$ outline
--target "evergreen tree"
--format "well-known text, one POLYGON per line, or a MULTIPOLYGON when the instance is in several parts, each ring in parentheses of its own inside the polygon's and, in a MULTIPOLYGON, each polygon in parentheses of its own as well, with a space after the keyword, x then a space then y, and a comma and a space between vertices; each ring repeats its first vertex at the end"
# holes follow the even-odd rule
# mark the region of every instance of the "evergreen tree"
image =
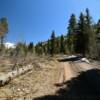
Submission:
POLYGON ((21 56, 25 57, 27 54, 27 47, 25 43, 18 43, 16 47, 16 56, 21 56))
POLYGON ((47 53, 47 43, 43 42, 45 43, 42 43, 43 54, 46 55, 47 53))
POLYGON ((89 53, 90 43, 90 37, 93 38, 92 35, 92 30, 91 23, 92 25, 91 20, 91 18, 89 13, 89 9, 87 7, 86 12, 86 29, 85 31, 86 35, 85 33, 86 40, 85 40, 87 43, 87 47, 86 48, 88 52, 86 53, 89 53))
POLYGON ((88 50, 87 54, 88 52, 91 57, 96 56, 96 49, 93 48, 96 48, 96 36, 92 23, 91 19, 92 21, 92 17, 90 16, 89 9, 86 9, 86 29, 87 41, 86 39, 87 43, 87 52, 88 50))
POLYGON ((28 51, 32 53, 33 53, 33 46, 34 48, 33 42, 30 42, 28 46, 28 51))
POLYGON ((64 55, 65 51, 65 44, 64 37, 65 36, 61 35, 60 42, 60 53, 63 53, 64 55))
POLYGON ((60 52, 60 39, 58 37, 56 40, 56 54, 59 54, 60 52))
POLYGON ((99 19, 96 25, 96 34, 99 34, 100 32, 100 19, 99 19))
POLYGON ((74 32, 75 26, 76 28, 76 22, 77 24, 76 19, 76 18, 74 14, 73 13, 70 17, 69 21, 68 32, 69 35, 74 32))
POLYGON ((51 46, 50 48, 51 44, 50 46, 50 40, 48 40, 47 43, 47 54, 50 54, 51 46))
POLYGON ((86 27, 85 17, 82 12, 80 15, 78 24, 79 30, 76 36, 75 47, 76 54, 77 53, 82 53, 84 56, 86 48, 86 46, 85 48, 86 44, 87 41, 85 41, 85 35, 86 37, 85 33, 86 27))
POLYGON ((35 50, 36 48, 36 52, 38 55, 42 55, 43 53, 43 47, 42 42, 40 42, 36 45, 35 50))
POLYGON ((89 12, 89 9, 87 7, 86 12, 86 22, 88 27, 91 27, 91 22, 92 24, 91 19, 92 19, 89 12))
POLYGON ((55 52, 56 42, 55 32, 53 31, 52 30, 51 39, 51 48, 50 52, 52 56, 54 55, 56 51, 55 52))
POLYGON ((74 37, 75 31, 74 31, 77 25, 76 18, 74 14, 73 13, 70 17, 68 29, 68 33, 67 37, 68 35, 67 42, 68 40, 67 44, 70 52, 73 53, 74 51, 74 37))

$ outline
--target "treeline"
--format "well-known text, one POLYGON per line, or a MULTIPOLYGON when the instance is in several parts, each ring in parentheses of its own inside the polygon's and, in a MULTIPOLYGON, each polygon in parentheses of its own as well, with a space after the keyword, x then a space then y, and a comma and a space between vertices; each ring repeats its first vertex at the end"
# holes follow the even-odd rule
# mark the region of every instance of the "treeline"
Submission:
POLYGON ((51 37, 48 41, 44 42, 40 42, 37 44, 36 44, 35 48, 35 52, 40 55, 43 54, 47 54, 45 55, 51 54, 49 55, 60 54, 82 54, 83 56, 87 56, 92 58, 96 58, 95 59, 100 57, 100 51, 99 53, 100 47, 100 20, 98 20, 98 22, 94 24, 93 21, 93 20, 90 14, 89 9, 86 9, 85 13, 81 12, 79 18, 77 19, 75 15, 76 14, 72 14, 70 17, 68 27, 68 31, 66 35, 62 35, 58 37, 55 36, 55 32, 53 31, 51 35, 51 37))
POLYGON ((35 50, 36 54, 42 55, 40 54, 48 55, 52 55, 52 56, 56 54, 61 54, 59 53, 63 54, 67 53, 67 49, 66 45, 67 47, 66 43, 65 39, 66 41, 65 36, 61 35, 61 37, 57 37, 56 38, 55 33, 56 32, 52 31, 51 37, 48 41, 44 42, 40 42, 35 46, 35 50))
MULTIPOLYGON (((59 54, 82 54, 84 56, 90 57, 95 59, 99 59, 100 57, 100 18, 97 23, 94 23, 91 15, 90 14, 89 9, 86 9, 84 14, 82 11, 77 19, 75 14, 71 14, 68 25, 66 35, 64 35, 62 34, 61 36, 57 37, 55 31, 52 31, 51 36, 47 41, 43 42, 39 42, 35 45, 31 42, 30 44, 26 45, 26 43, 19 43, 17 44, 15 49, 11 49, 4 51, 7 52, 11 55, 16 55, 14 56, 20 55, 24 55, 24 56, 28 54, 45 55, 49 55, 53 56, 59 54)), ((6 18, 2 18, 1 20, 0 18, 0 42, 1 40, 0 50, 1 50, 3 42, 5 36, 8 31, 8 25, 7 20, 6 18)))
POLYGON ((28 44, 20 42, 18 43, 17 44, 15 48, 12 48, 4 49, 5 55, 9 57, 9 56, 12 57, 26 57, 27 55, 31 55, 31 57, 34 53, 35 55, 35 47, 33 43, 34 42, 31 42, 28 44))

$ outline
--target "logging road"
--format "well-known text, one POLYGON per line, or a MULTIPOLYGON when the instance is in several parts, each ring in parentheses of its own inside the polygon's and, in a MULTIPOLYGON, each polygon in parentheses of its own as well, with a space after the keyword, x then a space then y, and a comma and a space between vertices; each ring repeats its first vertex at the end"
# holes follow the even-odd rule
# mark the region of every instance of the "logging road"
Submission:
POLYGON ((60 74, 59 81, 60 85, 62 86, 64 86, 60 84, 63 84, 67 86, 66 90, 69 95, 68 96, 73 94, 75 96, 79 95, 82 96, 92 96, 90 95, 95 96, 100 96, 100 72, 99 67, 97 68, 98 67, 92 64, 89 64, 84 62, 78 61, 76 62, 72 61, 68 61, 66 62, 60 62, 60 72, 59 76, 60 74))
POLYGON ((71 79, 73 77, 77 77, 75 76, 79 75, 80 72, 89 70, 97 68, 92 66, 94 65, 92 65, 88 64, 84 62, 73 62, 69 61, 71 62, 61 62, 59 66, 60 68, 60 75, 59 82, 62 83, 63 81, 67 81, 71 79))
POLYGON ((99 100, 100 98, 100 70, 99 70, 100 68, 98 64, 91 63, 87 63, 80 60, 71 61, 72 59, 72 57, 70 61, 69 59, 71 58, 68 58, 67 61, 65 60, 60 61, 58 64, 59 73, 58 76, 59 80, 58 78, 58 83, 55 85, 58 87, 55 92, 54 94, 46 95, 34 98, 33 100, 99 100))

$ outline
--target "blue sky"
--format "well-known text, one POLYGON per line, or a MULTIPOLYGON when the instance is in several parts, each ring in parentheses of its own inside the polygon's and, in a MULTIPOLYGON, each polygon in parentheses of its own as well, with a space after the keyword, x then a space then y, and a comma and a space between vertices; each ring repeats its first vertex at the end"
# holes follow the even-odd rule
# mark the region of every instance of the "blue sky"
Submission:
POLYGON ((77 17, 78 17, 81 11, 85 11, 86 7, 90 9, 90 12, 93 17, 93 21, 96 22, 100 17, 100 0, 0 0, 0 18, 5 17, 7 17, 9 25, 9 32, 7 36, 6 37, 6 41, 15 43, 19 41, 25 41, 28 43, 32 41, 32 42, 37 43, 38 41, 42 41, 46 40, 50 37, 52 30, 55 30, 56 34, 56 36, 58 36, 62 34, 66 34, 67 32, 67 26, 69 18, 72 13, 75 13, 77 17))

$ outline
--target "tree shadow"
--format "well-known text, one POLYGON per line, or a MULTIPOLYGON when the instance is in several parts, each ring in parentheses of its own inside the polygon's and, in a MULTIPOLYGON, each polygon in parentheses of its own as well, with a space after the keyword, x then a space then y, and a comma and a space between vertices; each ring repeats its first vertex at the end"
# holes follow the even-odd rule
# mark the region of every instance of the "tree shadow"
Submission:
POLYGON ((75 77, 68 81, 63 83, 59 90, 57 91, 56 91, 55 95, 48 95, 41 97, 33 98, 33 100, 100 100, 100 70, 96 69, 90 69, 92 70, 83 71, 85 72, 80 72, 80 74, 76 77, 75 77))

